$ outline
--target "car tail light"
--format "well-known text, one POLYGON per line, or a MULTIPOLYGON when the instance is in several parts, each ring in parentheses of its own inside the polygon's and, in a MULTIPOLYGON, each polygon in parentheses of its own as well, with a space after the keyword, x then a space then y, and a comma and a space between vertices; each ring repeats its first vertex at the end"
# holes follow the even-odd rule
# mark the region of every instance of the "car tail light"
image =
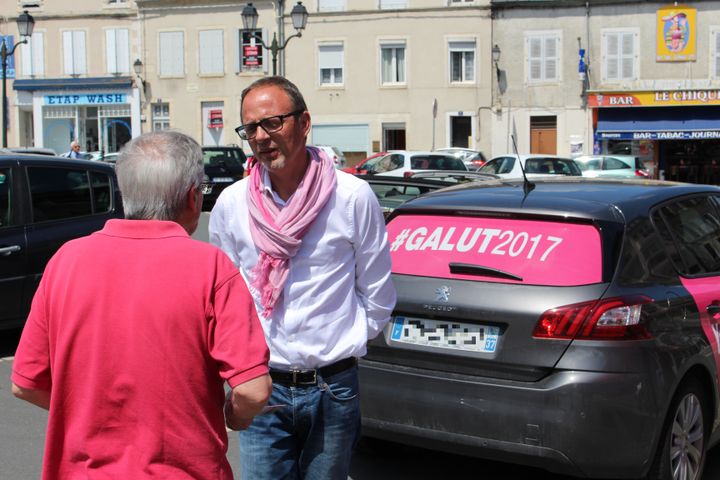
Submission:
POLYGON ((486 162, 484 160, 478 159, 470 162, 474 165, 474 166, 479 167, 483 166, 486 162))
POLYGON ((636 169, 635 171, 635 175, 641 177, 649 177, 649 172, 640 169, 636 169))
POLYGON ((403 177, 408 178, 412 177, 414 174, 414 172, 410 171, 405 171, 403 175, 403 177))
POLYGON ((559 307, 544 312, 539 320, 533 333, 534 338, 589 340, 642 339, 652 338, 642 321, 642 306, 654 300, 644 296, 634 296, 611 298, 559 307))

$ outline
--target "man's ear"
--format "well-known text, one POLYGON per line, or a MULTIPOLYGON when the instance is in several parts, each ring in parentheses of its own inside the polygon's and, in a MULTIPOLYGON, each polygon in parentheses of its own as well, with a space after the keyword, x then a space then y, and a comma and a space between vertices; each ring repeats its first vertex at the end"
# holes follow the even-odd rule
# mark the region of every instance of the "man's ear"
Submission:
POLYGON ((299 118, 300 120, 300 124, 303 132, 306 137, 309 135, 311 127, 311 118, 310 113, 306 110, 301 114, 299 118))

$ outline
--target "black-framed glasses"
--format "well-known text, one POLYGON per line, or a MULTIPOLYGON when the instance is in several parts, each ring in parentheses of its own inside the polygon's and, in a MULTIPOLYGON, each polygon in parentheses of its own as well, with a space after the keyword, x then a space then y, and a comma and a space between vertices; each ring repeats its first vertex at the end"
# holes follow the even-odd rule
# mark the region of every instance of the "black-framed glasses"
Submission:
POLYGON ((260 127, 268 134, 276 132, 282 129, 285 118, 298 115, 304 111, 304 109, 300 109, 286 114, 273 116, 265 118, 257 122, 245 124, 238 127, 235 130, 239 137, 243 140, 250 140, 256 137, 258 127, 260 127))

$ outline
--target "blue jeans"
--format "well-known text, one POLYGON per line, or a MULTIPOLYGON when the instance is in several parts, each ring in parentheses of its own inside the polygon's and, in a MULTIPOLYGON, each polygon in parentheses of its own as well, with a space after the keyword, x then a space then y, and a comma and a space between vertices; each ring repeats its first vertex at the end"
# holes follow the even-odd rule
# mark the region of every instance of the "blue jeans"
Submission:
POLYGON ((318 374, 318 385, 292 387, 274 383, 269 405, 287 405, 287 407, 264 415, 257 415, 249 428, 240 432, 240 478, 244 480, 347 480, 352 453, 360 433, 360 417, 358 375, 356 366, 327 378, 323 378, 318 374))

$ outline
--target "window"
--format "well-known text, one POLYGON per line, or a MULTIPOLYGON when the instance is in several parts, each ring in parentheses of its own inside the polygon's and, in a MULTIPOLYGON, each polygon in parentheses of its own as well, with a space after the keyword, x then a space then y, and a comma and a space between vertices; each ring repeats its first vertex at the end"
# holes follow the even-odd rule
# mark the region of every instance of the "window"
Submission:
POLYGON ((12 217, 11 207, 12 203, 10 186, 11 184, 11 172, 10 168, 0 168, 0 228, 10 225, 12 217))
POLYGON ((265 60, 265 55, 264 50, 258 38, 263 38, 263 33, 260 29, 250 32, 240 30, 239 33, 241 49, 240 54, 240 71, 246 72, 263 71, 267 71, 267 66, 265 60))
POLYGON ((130 72, 129 51, 129 33, 128 29, 106 29, 106 53, 107 71, 111 74, 125 74, 130 72))
MULTIPOLYGON (((47 167, 29 167, 28 171, 34 222, 89 215, 93 213, 93 195, 88 177, 88 171, 81 170, 47 167)), ((96 172, 93 176, 93 182, 99 185, 98 195, 102 195, 103 188, 107 191, 110 182, 110 178, 100 179, 100 175, 107 176, 96 172), (106 187, 102 187, 104 183, 106 187)), ((99 210, 107 210, 107 205, 99 210)))
POLYGON ((152 105, 152 127, 153 131, 157 131, 166 130, 170 128, 170 124, 169 103, 156 103, 152 105))
POLYGON ((693 275, 720 272, 720 219, 717 208, 708 197, 694 197, 678 201, 662 207, 653 213, 653 221, 662 237, 666 248, 681 274, 686 275, 693 275))
POLYGON ((172 32, 159 32, 160 63, 160 76, 173 76, 178 77, 184 75, 184 32, 180 31, 172 32))
POLYGON ((40 76, 44 75, 44 32, 34 32, 28 42, 28 43, 21 45, 22 74, 26 76, 40 76))
POLYGON ((527 62, 528 83, 537 83, 558 81, 560 77, 559 67, 560 63, 559 53, 560 51, 560 38, 558 33, 554 32, 549 32, 545 33, 531 33, 526 36, 527 62))
POLYGON ((343 81, 344 46, 341 44, 335 44, 333 45, 319 45, 319 52, 320 85, 341 85, 343 81))
POLYGON ((403 9, 407 8, 407 0, 380 0, 380 10, 391 9, 403 9))
POLYGON ((199 32, 199 72, 201 75, 224 74, 224 69, 223 30, 204 30, 199 32))
POLYGON ((72 31, 63 31, 63 38, 64 73, 70 75, 78 75, 87 73, 85 39, 85 31, 77 30, 72 31))
POLYGON ((635 80, 638 78, 637 71, 638 36, 637 32, 630 30, 605 30, 602 34, 602 78, 604 82, 617 82, 631 80, 635 80))
POLYGON ((382 84, 386 85, 391 84, 403 84, 406 82, 405 73, 406 68, 405 61, 405 41, 399 41, 397 42, 383 42, 381 45, 381 68, 382 84))
POLYGON ((346 10, 346 0, 318 0, 318 11, 323 12, 342 11, 346 10))
POLYGON ((450 69, 450 79, 451 83, 459 83, 463 82, 468 83, 475 81, 475 40, 470 41, 453 41, 449 42, 450 69))

